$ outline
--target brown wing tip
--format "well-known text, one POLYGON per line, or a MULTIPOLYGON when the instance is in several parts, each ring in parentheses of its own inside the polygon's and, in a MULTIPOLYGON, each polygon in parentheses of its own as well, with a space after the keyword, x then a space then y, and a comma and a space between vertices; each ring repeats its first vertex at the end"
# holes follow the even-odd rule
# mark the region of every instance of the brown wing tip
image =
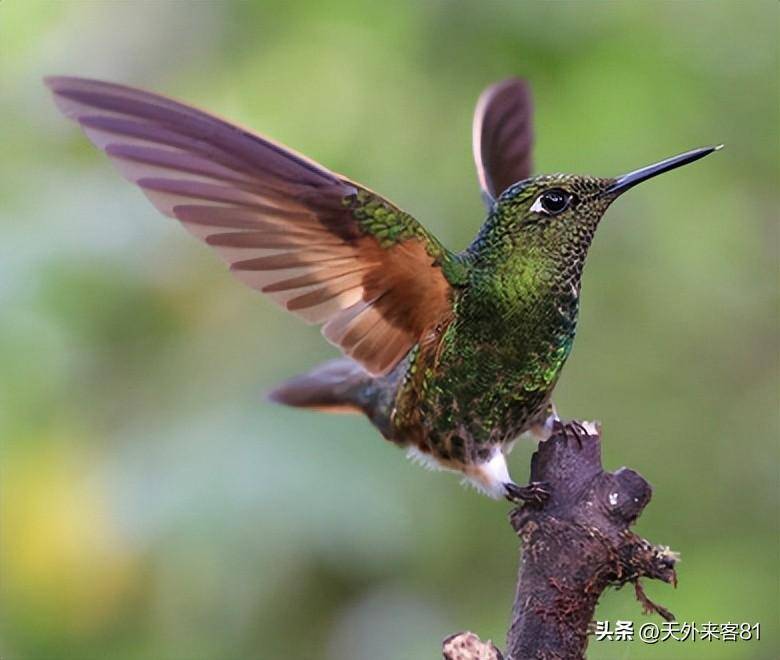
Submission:
POLYGON ((109 84, 102 81, 92 79, 73 76, 59 75, 43 76, 43 84, 55 94, 60 94, 79 86, 91 85, 97 86, 109 84))
POLYGON ((533 105, 530 84, 523 78, 515 76, 501 80, 489 86, 480 94, 475 111, 472 132, 472 145, 479 183, 483 191, 483 195, 489 203, 505 189, 508 179, 513 179, 510 183, 530 175, 530 147, 532 140, 530 125, 521 130, 519 137, 525 136, 521 153, 516 158, 514 153, 511 158, 503 151, 511 147, 512 137, 511 132, 519 130, 517 126, 511 127, 509 117, 513 114, 521 114, 530 120, 533 110, 533 105), (507 177, 507 172, 501 172, 510 167, 511 176, 507 177), (501 159, 498 164, 489 162, 497 158, 501 159), (508 142, 510 146, 502 145, 501 142, 508 142), (502 153, 496 152, 500 146, 502 153))
POLYGON ((509 92, 513 94, 521 94, 530 100, 531 91, 530 84, 526 79, 515 76, 500 80, 486 87, 480 95, 478 103, 478 107, 484 108, 488 101, 509 92))
POLYGON ((58 75, 47 75, 42 78, 43 84, 48 88, 54 91, 59 87, 65 84, 70 79, 68 76, 58 75))
POLYGON ((67 87, 84 86, 89 86, 120 89, 122 88, 130 90, 132 89, 119 84, 97 79, 85 77, 65 75, 47 75, 42 79, 45 86, 55 92, 64 91, 67 87))

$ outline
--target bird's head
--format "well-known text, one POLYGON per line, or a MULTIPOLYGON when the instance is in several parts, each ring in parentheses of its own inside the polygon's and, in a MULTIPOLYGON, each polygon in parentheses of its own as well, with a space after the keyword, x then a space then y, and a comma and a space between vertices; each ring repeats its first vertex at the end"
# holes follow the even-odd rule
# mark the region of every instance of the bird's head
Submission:
POLYGON ((720 146, 696 149, 614 178, 603 178, 565 174, 541 175, 529 178, 511 185, 495 200, 491 214, 490 240, 512 245, 514 249, 537 252, 552 258, 562 267, 573 268, 579 272, 596 229, 606 210, 617 197, 634 186, 655 176, 699 159, 720 148, 720 146))

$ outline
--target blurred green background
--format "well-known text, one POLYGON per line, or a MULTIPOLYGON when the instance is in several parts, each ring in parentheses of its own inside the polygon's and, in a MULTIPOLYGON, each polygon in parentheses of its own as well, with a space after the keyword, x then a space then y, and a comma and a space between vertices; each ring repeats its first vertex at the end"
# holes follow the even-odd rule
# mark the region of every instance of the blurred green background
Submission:
MULTIPOLYGON (((336 354, 317 333, 229 277, 222 265, 171 221, 160 216, 54 108, 39 80, 47 72, 96 76, 162 91, 245 123, 382 192, 416 215, 452 248, 464 248, 484 217, 470 155, 470 117, 478 92, 495 80, 518 73, 533 82, 537 113, 537 170, 613 175, 696 146, 725 142, 722 153, 633 190, 610 210, 595 241, 585 276, 579 337, 555 397, 563 414, 603 420, 606 466, 630 465, 650 479, 656 491, 637 531, 682 553, 679 589, 648 583, 648 593, 686 621, 761 622, 762 641, 642 645, 591 641, 591 658, 780 658, 778 615, 778 6, 776 2, 253 2, 54 2, 6 0, 0 4, 0 448, 2 464, 2 656, 3 660, 285 658, 312 660, 420 660, 438 658, 442 637, 465 628, 503 644, 515 580, 517 544, 506 521, 507 507, 462 488, 451 475, 429 473, 411 464, 362 419, 285 410, 264 402, 264 392, 278 381, 336 354)), ((646 621, 629 588, 604 594, 596 618, 646 621)), ((526 443, 513 454, 513 472, 523 480, 532 448, 526 443)))

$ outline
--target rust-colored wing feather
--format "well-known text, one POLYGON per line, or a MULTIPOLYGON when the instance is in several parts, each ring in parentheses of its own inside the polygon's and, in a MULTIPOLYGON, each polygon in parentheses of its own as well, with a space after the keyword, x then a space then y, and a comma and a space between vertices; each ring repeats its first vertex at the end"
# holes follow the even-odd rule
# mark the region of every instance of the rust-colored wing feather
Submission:
POLYGON ((476 107, 473 125, 473 153, 480 185, 486 200, 490 203, 512 184, 529 177, 532 173, 533 119, 532 99, 529 86, 523 79, 511 78, 490 86, 481 94, 476 107))
POLYGON ((454 263, 455 257, 409 215, 375 193, 266 138, 168 98, 119 85, 77 78, 55 77, 46 80, 61 111, 80 124, 89 138, 109 155, 124 176, 138 185, 160 211, 179 220, 188 230, 218 252, 236 276, 308 322, 323 324, 324 336, 375 375, 387 373, 418 342, 450 316, 452 289, 442 267, 454 263))

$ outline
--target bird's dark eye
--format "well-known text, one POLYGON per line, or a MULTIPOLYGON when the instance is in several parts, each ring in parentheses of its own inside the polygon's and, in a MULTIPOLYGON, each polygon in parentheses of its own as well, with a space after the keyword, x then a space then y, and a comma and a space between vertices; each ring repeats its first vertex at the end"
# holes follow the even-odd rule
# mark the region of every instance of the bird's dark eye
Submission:
POLYGON ((543 193, 538 200, 542 210, 550 215, 555 215, 560 213, 567 208, 571 200, 571 196, 561 190, 555 189, 543 193))

